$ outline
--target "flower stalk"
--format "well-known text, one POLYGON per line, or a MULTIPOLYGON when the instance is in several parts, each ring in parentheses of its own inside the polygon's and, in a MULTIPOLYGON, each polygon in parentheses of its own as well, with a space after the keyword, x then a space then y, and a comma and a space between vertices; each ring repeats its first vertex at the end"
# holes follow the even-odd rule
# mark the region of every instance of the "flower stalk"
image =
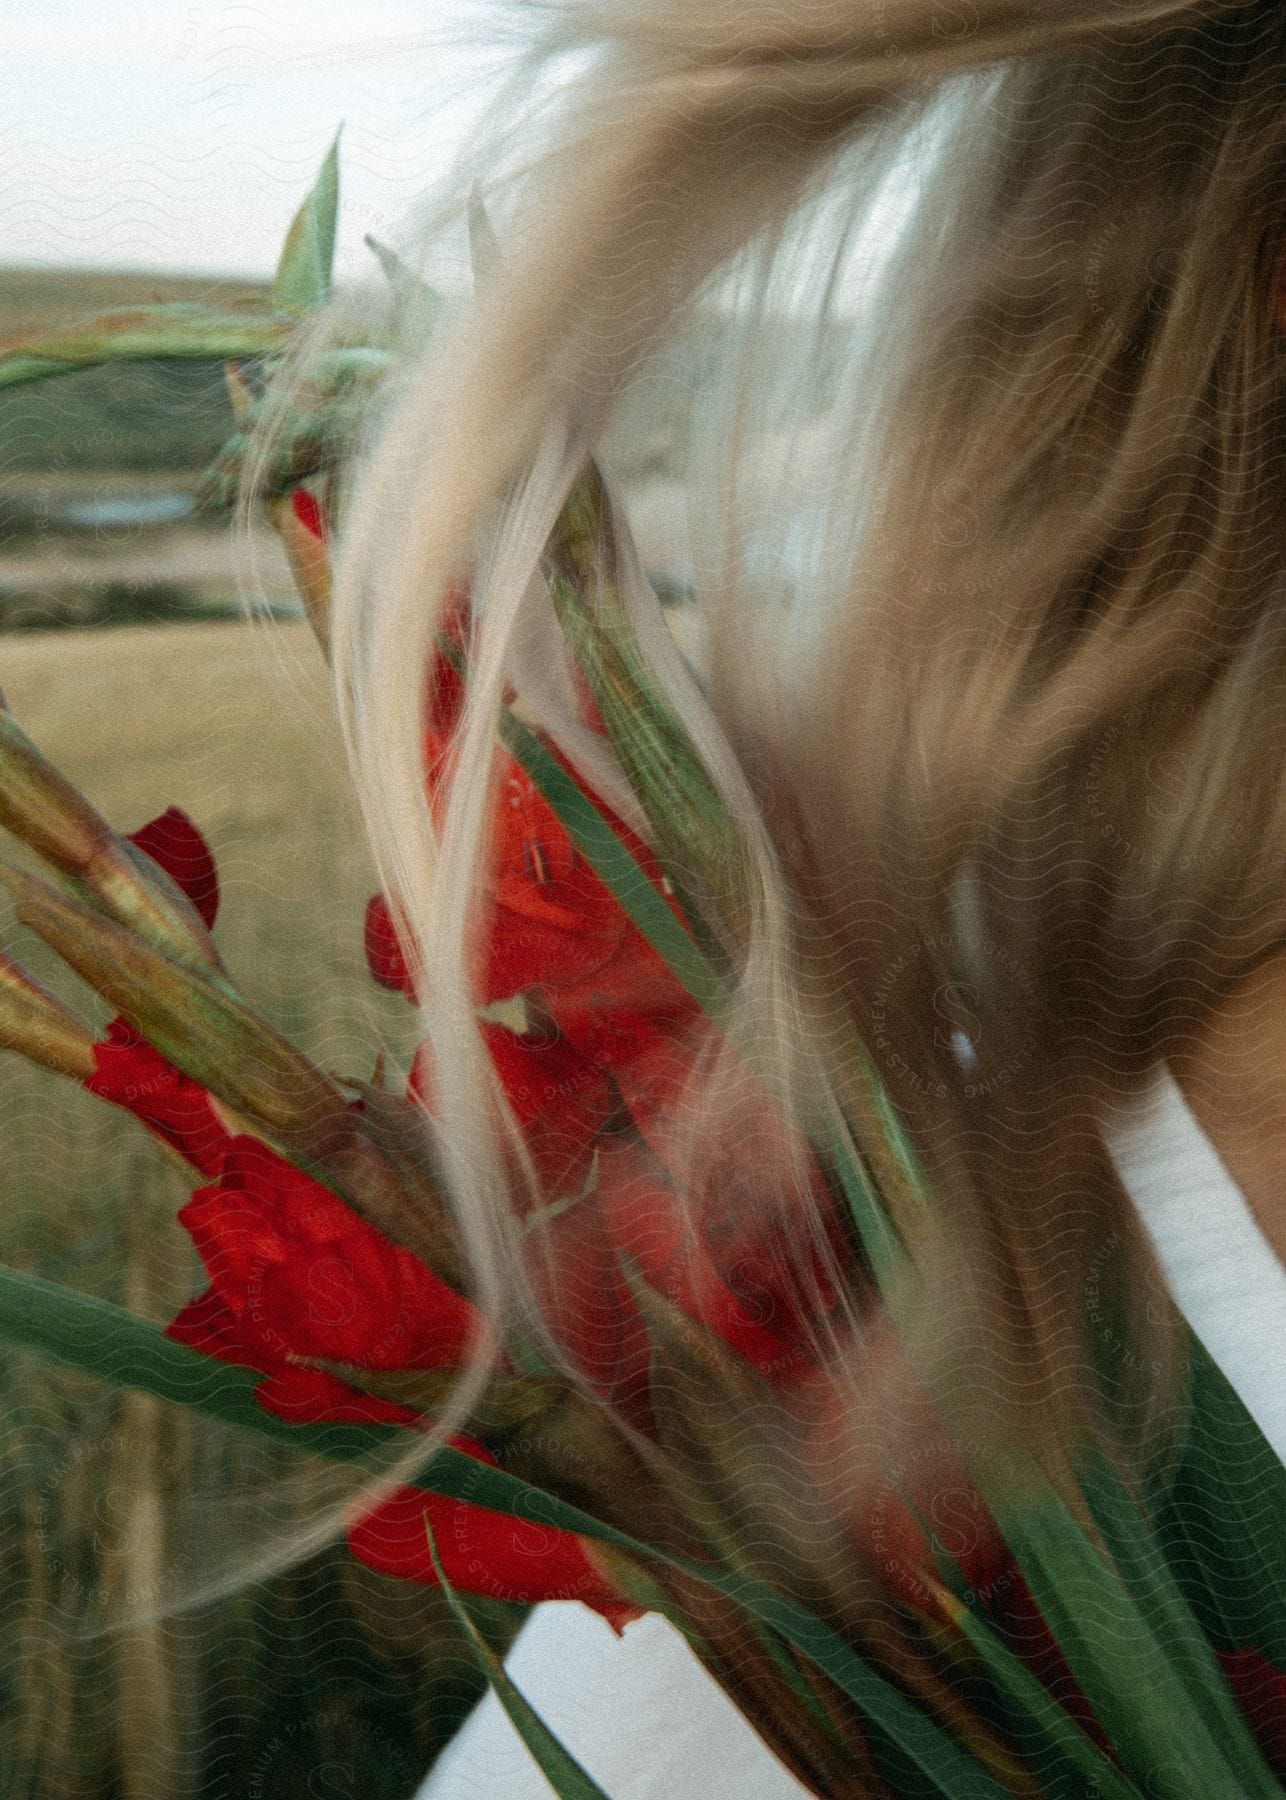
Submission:
POLYGON ((0 955, 0 1045, 18 1052, 31 1062, 61 1074, 83 1080, 94 1073, 93 1034, 75 1014, 11 959, 0 955))
POLYGON ((222 966, 210 933, 189 899, 165 871, 112 829, 86 799, 36 748, 7 708, 0 708, 0 824, 48 864, 70 893, 92 902, 111 918, 181 962, 218 969, 222 966))

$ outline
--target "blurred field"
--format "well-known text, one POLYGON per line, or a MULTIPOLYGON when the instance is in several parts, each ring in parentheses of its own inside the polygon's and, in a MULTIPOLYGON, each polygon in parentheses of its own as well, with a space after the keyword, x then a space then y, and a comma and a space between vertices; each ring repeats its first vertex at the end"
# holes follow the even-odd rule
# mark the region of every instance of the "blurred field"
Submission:
MULTIPOLYGON (((237 1553, 234 1508, 303 1516, 317 1495, 306 1465, 288 1480, 279 1451, 23 1357, 0 1356, 3 1461, 0 1465, 0 1589, 6 1628, 0 1658, 0 1794, 54 1800, 294 1800, 326 1792, 406 1800, 478 1684, 435 1595, 361 1571, 340 1547, 229 1601, 84 1642, 77 1638, 128 1592, 167 1596, 237 1553)), ((208 836, 218 859, 223 894, 216 934, 234 979, 270 1019, 324 1066, 369 1075, 380 1025, 408 1053, 410 1008, 368 980, 361 951, 362 908, 374 885, 346 789, 319 656, 304 625, 257 628, 233 623, 44 634, 0 639, 0 686, 22 726, 120 829, 134 829, 173 802, 185 808, 208 836)), ((66 1082, 0 1052, 0 1141, 5 1169, 0 1258, 164 1319, 204 1283, 195 1254, 172 1216, 188 1190, 137 1123, 66 1082)), ((55 969, 34 936, 5 918, 0 943, 92 1019, 106 1016, 77 979, 55 969)), ((513 1618, 496 1610, 491 1625, 512 1630, 513 1618)))
MULTIPOLYGON (((225 515, 192 508, 197 478, 234 430, 221 365, 151 361, 79 371, 0 392, 0 632, 234 617, 237 585, 247 573, 235 560, 225 515)), ((610 455, 619 477, 644 491, 644 560, 659 571, 682 571, 684 552, 674 541, 673 518, 682 421, 696 370, 685 356, 628 406, 611 434, 610 455)), ((167 300, 222 302, 262 291, 234 282, 91 272, 0 268, 0 341, 106 311, 167 300)), ((264 527, 256 541, 253 580, 264 602, 287 617, 299 613, 289 575, 273 534, 264 527)))
MULTIPOLYGON (((231 428, 220 366, 142 362, 74 373, 29 386, 0 390, 0 484, 8 485, 21 473, 70 471, 178 471, 199 467, 212 455, 231 428)), ((0 341, 35 330, 68 325, 93 314, 157 302, 190 300, 218 304, 261 294, 263 288, 239 282, 75 270, 0 268, 0 341)))
MULTIPOLYGON (((192 510, 191 498, 201 472, 233 430, 221 365, 150 361, 84 370, 0 392, 0 630, 31 630, 228 616, 235 613, 237 579, 225 517, 192 510)), ((0 269, 0 340, 65 325, 100 312, 171 300, 221 302, 261 292, 242 283, 79 271, 0 269)), ((289 576, 271 533, 263 532, 259 553, 262 592, 273 602, 293 607, 289 576)))

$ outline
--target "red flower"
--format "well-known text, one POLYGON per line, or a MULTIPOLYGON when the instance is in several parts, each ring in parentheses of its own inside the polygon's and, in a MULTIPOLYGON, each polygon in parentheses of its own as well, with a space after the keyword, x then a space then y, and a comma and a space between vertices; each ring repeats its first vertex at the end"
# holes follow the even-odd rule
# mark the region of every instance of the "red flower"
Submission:
MULTIPOLYGON (((382 1573, 435 1585, 425 1525, 428 1519, 448 1579, 456 1587, 522 1604, 552 1599, 579 1599, 602 1613, 617 1629, 638 1613, 596 1572, 578 1536, 560 1529, 526 1524, 491 1509, 406 1487, 357 1517, 347 1531, 352 1554, 382 1573)), ((358 1392, 325 1371, 286 1365, 258 1384, 254 1397, 266 1410, 294 1425, 329 1423, 415 1426, 418 1417, 410 1409, 358 1392)), ((240 1336, 237 1318, 213 1287, 183 1310, 166 1334, 208 1355, 254 1368, 272 1359, 248 1347, 240 1336)), ((464 1435, 449 1439, 452 1447, 490 1466, 496 1460, 485 1447, 464 1435)))
MULTIPOLYGON (((83 1082, 90 1092, 130 1111, 205 1175, 216 1175, 231 1136, 217 1113, 206 1090, 169 1063, 123 1016, 117 1016, 108 1024, 105 1040, 94 1045, 95 1073, 83 1082)), ((177 882, 209 929, 214 925, 219 899, 217 869, 206 839, 183 811, 173 806, 129 836, 131 842, 177 882)))
POLYGON ((382 985, 396 992, 402 992, 413 1002, 417 997, 402 944, 394 925, 388 903, 383 894, 377 893, 368 901, 364 924, 364 946, 366 961, 372 977, 382 985))
POLYGON ((82 1083, 89 1092, 131 1111, 138 1119, 177 1150, 204 1175, 216 1175, 232 1137, 215 1110, 205 1088, 176 1069, 123 1018, 118 1016, 108 1024, 106 1041, 94 1044, 95 1073, 82 1083))
MULTIPOLYGON (((497 808, 487 853, 487 914, 473 979, 480 1007, 531 992, 568 1042, 605 1069, 616 1070, 699 1009, 570 839, 560 819, 513 754, 499 752, 497 808)), ((464 699, 464 682, 451 657, 439 649, 428 673, 424 762, 429 803, 440 824, 454 764, 454 741, 464 699)), ((383 895, 368 904, 365 927, 366 960, 376 981, 415 997, 408 956, 383 895)), ((602 801, 590 796, 641 867, 640 879, 662 889, 662 871, 652 851, 602 801)), ((442 636, 462 656, 468 636, 468 597, 459 589, 452 595, 442 636)), ((576 773, 555 746, 545 745, 574 781, 576 773)), ((670 899, 676 918, 682 910, 670 899)))
POLYGON ((263 1328, 251 1340, 243 1332, 244 1307, 231 1305, 218 1288, 212 1286, 186 1304, 166 1328, 165 1336, 202 1354, 260 1372, 266 1377, 255 1388, 255 1400, 268 1412, 295 1426, 328 1423, 416 1425, 419 1415, 411 1408, 363 1393, 326 1371, 293 1364, 283 1360, 293 1353, 282 1335, 263 1328))
MULTIPOLYGON (((552 1201, 580 1191, 589 1171, 595 1140, 614 1109, 616 1096, 603 1070, 553 1036, 521 1035, 491 1021, 481 1029, 493 1064, 535 1164, 545 1198, 552 1201)), ((417 1096, 430 1112, 437 1111, 430 1045, 424 1043, 417 1052, 408 1091, 417 1096)))
POLYGON ((611 1249, 630 1258, 646 1282, 693 1319, 698 1320, 764 1376, 782 1380, 797 1371, 809 1352, 797 1312, 788 1302, 779 1272, 741 1259, 710 1228, 710 1220, 694 1214, 646 1147, 629 1139, 601 1142, 594 1206, 611 1249))
MULTIPOLYGON (((737 1220, 732 1176, 713 1183, 726 1208, 717 1220, 711 1208, 691 1209, 646 1143, 605 1130, 613 1108, 613 1089, 603 1070, 557 1037, 520 1036, 496 1024, 485 1024, 484 1036, 549 1201, 572 1202, 550 1208, 533 1240, 533 1275, 544 1292, 547 1315, 560 1340, 598 1390, 623 1405, 637 1404, 646 1387, 647 1335, 621 1266, 622 1253, 632 1260, 645 1280, 766 1375, 784 1377, 808 1354, 797 1284, 790 1280, 787 1258, 773 1260, 751 1218, 737 1220), (596 1157, 592 1188, 582 1192, 596 1157)), ((434 1100, 427 1044, 419 1051, 411 1086, 433 1111, 434 1100)), ((742 1141, 751 1155, 762 1145, 751 1130, 742 1141)))
MULTIPOLYGON (((167 1328, 167 1335, 204 1353, 264 1372, 255 1399, 269 1411, 293 1424, 340 1422, 415 1426, 419 1415, 407 1407, 364 1394, 326 1371, 299 1366, 292 1357, 314 1357, 373 1369, 457 1366, 464 1361, 477 1319, 475 1310, 410 1253, 392 1244, 343 1202, 253 1138, 237 1137, 228 1150, 219 1182, 197 1191, 178 1215, 193 1237, 212 1282, 167 1328)), ((582 1598, 618 1625, 633 1612, 594 1569, 576 1535, 528 1526, 487 1508, 403 1488, 352 1524, 348 1538, 354 1555, 387 1573, 426 1582, 435 1581, 423 1522, 428 1518, 452 1585, 525 1603, 554 1598, 582 1598)), ((495 1459, 473 1439, 455 1438, 453 1446, 485 1463, 495 1459)))
POLYGON ((290 498, 291 507, 300 524, 313 536, 323 541, 329 536, 322 509, 313 495, 303 486, 293 489, 290 498))
MULTIPOLYGON (((512 753, 499 752, 497 807, 487 857, 488 922, 474 988, 481 1006, 536 988, 555 1017, 560 996, 566 995, 568 1017, 594 1011, 583 984, 611 969, 611 979, 597 983, 616 1007, 692 1010, 692 1001, 570 839, 560 819, 512 753)), ((440 823, 455 761, 453 740, 464 701, 464 682, 450 655, 439 649, 428 673, 424 762, 429 804, 440 823)), ((402 985, 407 962, 404 951, 395 960, 388 947, 397 937, 385 902, 368 913, 368 956, 375 976, 389 985, 402 985)), ((596 797, 590 796, 654 885, 661 886, 661 868, 647 846, 596 797)), ((460 589, 452 595, 442 636, 458 656, 464 655, 468 634, 468 596, 460 589)), ((545 745, 575 781, 576 773, 554 745, 545 745)))
MULTIPOLYGON (((300 1356, 376 1369, 450 1368, 464 1364, 478 1319, 474 1308, 424 1264, 256 1138, 227 1132, 203 1088, 170 1065, 124 1018, 116 1018, 95 1050, 96 1071, 85 1086, 134 1112, 207 1175, 219 1177, 195 1192, 181 1211, 212 1282, 172 1320, 166 1335, 208 1355, 261 1372, 255 1398, 267 1410, 292 1423, 350 1422, 415 1427, 415 1410, 364 1393, 325 1370, 299 1365, 300 1356)), ((433 1582, 425 1525, 428 1517, 449 1579, 460 1587, 522 1601, 578 1597, 602 1611, 617 1627, 634 1612, 596 1571, 574 1534, 522 1524, 492 1510, 404 1489, 353 1524, 349 1539, 355 1555, 388 1573, 433 1582)), ((592 1140, 615 1103, 606 1076, 565 1045, 525 1040, 491 1026, 493 1054, 551 1192, 585 1180, 592 1140)), ((173 807, 132 835, 135 845, 168 872, 212 927, 218 904, 217 872, 207 844, 186 815, 173 807)), ((410 976, 384 902, 379 896, 367 910, 367 955, 376 977, 413 995, 410 976)), ((449 715, 463 697, 454 672, 443 663, 434 703, 449 715)), ((292 503, 301 522, 320 536, 324 529, 319 507, 299 492, 292 503)), ((484 1463, 494 1460, 481 1444, 459 1437, 454 1445, 484 1463)))
POLYGON ((128 837, 132 842, 172 878, 192 903, 208 928, 212 928, 217 914, 219 889, 216 865, 208 844, 191 819, 178 807, 172 806, 128 837))
MULTIPOLYGON (((784 1126, 769 1144, 766 1123, 776 1116, 767 1094, 746 1075, 746 1128, 738 1134, 740 1150, 711 1171, 707 1191, 720 1197, 718 1219, 708 1197, 688 1210, 663 1170, 646 1155, 600 1142, 618 1094, 637 1129, 663 1161, 673 1160, 672 1124, 682 1121, 682 1097, 693 1062, 712 1028, 700 1008, 574 845, 556 812, 513 756, 503 753, 489 852, 486 921, 473 977, 479 1005, 523 994, 542 1029, 523 1038, 496 1025, 486 1026, 487 1046, 551 1200, 577 1193, 598 1140, 601 1158, 597 1191, 556 1229, 543 1225, 545 1274, 565 1340, 601 1388, 636 1387, 621 1345, 640 1325, 615 1255, 626 1250, 655 1284, 763 1370, 785 1371, 802 1353, 800 1285, 782 1272, 790 1257, 771 1254, 761 1222, 780 1213, 781 1199, 761 1186, 784 1147, 784 1126), (592 1325, 568 1301, 580 1291, 597 1317, 592 1325), (588 1273, 573 1283, 566 1260, 574 1249, 588 1273), (761 1164, 759 1192, 752 1192, 755 1161, 761 1164), (619 1329, 609 1328, 606 1313, 621 1313, 619 1329)), ((430 674, 425 763, 430 805, 440 815, 449 781, 464 686, 448 655, 439 651, 430 674)), ((366 955, 375 978, 409 993, 414 986, 387 906, 378 896, 366 913, 366 955)), ((661 867, 650 849, 621 819, 591 796, 639 867, 638 880, 664 893, 661 867)), ((420 1051, 411 1089, 429 1098, 428 1050, 420 1051)), ((462 648, 468 620, 460 598, 452 617, 448 639, 462 648)), ((828 1304, 829 1289, 814 1270, 810 1300, 828 1304)), ((829 1194, 817 1170, 813 1199, 830 1207, 829 1194)), ((578 779, 567 760, 550 747, 568 776, 578 779)), ((591 704, 582 682, 582 711, 591 704)))
MULTIPOLYGON (((559 1528, 520 1520, 489 1508, 432 1495, 408 1487, 399 1491, 349 1530, 349 1544, 357 1558, 386 1573, 431 1585, 436 1583, 425 1526, 428 1521, 448 1582, 464 1591, 527 1603, 558 1599, 579 1599, 604 1615, 618 1629, 638 1612, 594 1568, 579 1536, 559 1528)), ((452 1444, 481 1463, 495 1463, 483 1446, 460 1437, 452 1444)))
MULTIPOLYGON (((542 1029, 523 1037, 494 1024, 484 1027, 492 1059, 551 1201, 577 1194, 597 1146, 600 1160, 595 1192, 541 1225, 543 1275, 562 1338, 602 1392, 635 1392, 646 1339, 621 1271, 618 1253, 630 1254, 647 1279, 763 1371, 784 1374, 806 1353, 798 1281, 789 1278, 785 1244, 774 1257, 761 1222, 780 1214, 780 1197, 755 1188, 755 1163, 770 1172, 783 1149, 783 1126, 769 1143, 770 1098, 746 1076, 746 1123, 738 1151, 710 1173, 709 1191, 721 1200, 717 1219, 708 1199, 688 1209, 662 1166, 644 1148, 603 1139, 616 1093, 651 1148, 664 1160, 675 1148, 670 1134, 694 1058, 711 1028, 703 1012, 575 846, 555 811, 513 755, 502 751, 486 875, 486 912, 474 970, 474 993, 480 1006, 523 994, 542 1029)), ((450 655, 440 649, 430 669, 424 755, 429 804, 440 821, 451 777, 465 685, 450 655)), ((377 895, 366 915, 366 957, 376 980, 414 996, 408 957, 385 901, 377 895)), ((638 879, 665 894, 661 867, 649 847, 596 796, 590 795, 638 866, 638 879)), ((467 596, 456 595, 444 637, 462 654, 468 633, 467 596)), ((427 1046, 418 1054, 410 1088, 433 1106, 427 1046)), ((597 717, 582 680, 579 699, 586 718, 597 717)), ((813 1199, 831 1205, 817 1170, 813 1199)), ((547 746, 573 781, 577 773, 555 747, 547 746)), ((814 1270, 814 1302, 830 1292, 814 1270)))
MULTIPOLYGON (((544 1298, 546 1315, 560 1342, 602 1394, 624 1404, 637 1403, 646 1385, 646 1340, 640 1341, 641 1324, 595 1196, 584 1194, 597 1151, 602 1156, 602 1134, 616 1104, 612 1085, 602 1070, 555 1037, 522 1036, 492 1022, 483 1026, 484 1037, 540 1179, 545 1203, 532 1243, 531 1274, 544 1298)), ((431 1112, 437 1110, 429 1045, 418 1051, 410 1086, 431 1112)))
MULTIPOLYGON (((485 922, 472 976, 478 1005, 487 1005, 533 989, 569 1039, 609 1067, 614 1045, 628 1045, 603 1024, 604 1011, 644 1010, 664 1016, 690 1013, 695 1003, 626 915, 617 900, 568 837, 556 813, 515 758, 501 752, 496 813, 488 853, 485 922)), ((654 882, 661 874, 654 858, 626 826, 603 808, 610 822, 654 882)), ((431 778, 449 763, 450 751, 430 734, 426 754, 431 778)), ((441 788, 433 789, 439 807, 441 788)))
POLYGON ((214 1287, 234 1321, 241 1344, 257 1356, 253 1365, 277 1369, 290 1353, 381 1370, 451 1366, 464 1362, 477 1320, 474 1308, 409 1251, 393 1243, 331 1192, 252 1136, 237 1136, 227 1150, 218 1182, 197 1190, 177 1215, 191 1234, 214 1287))

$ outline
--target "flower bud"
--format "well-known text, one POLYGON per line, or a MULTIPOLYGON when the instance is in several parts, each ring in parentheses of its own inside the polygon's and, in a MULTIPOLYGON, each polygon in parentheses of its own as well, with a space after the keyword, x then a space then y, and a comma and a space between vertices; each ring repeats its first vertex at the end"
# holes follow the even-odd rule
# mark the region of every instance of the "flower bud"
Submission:
POLYGON ((73 785, 41 754, 7 710, 0 709, 0 824, 64 876, 90 894, 115 919, 183 963, 220 967, 220 959, 204 922, 178 885, 150 858, 119 836, 73 785))
POLYGON ((8 958, 0 957, 0 1045, 24 1055, 28 1060, 59 1073, 83 1079, 94 1074, 93 1035, 75 1014, 8 958))

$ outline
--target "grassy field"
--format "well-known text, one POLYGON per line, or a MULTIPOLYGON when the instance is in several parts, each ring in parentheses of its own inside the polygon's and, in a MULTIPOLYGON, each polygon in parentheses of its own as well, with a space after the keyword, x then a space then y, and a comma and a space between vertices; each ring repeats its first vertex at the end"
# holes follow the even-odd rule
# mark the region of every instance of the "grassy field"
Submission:
MULTIPOLYGON (((143 1399, 10 1355, 3 1358, 0 1564, 6 1632, 0 1666, 0 1793, 63 1800, 301 1800, 324 1790, 406 1800, 478 1685, 435 1595, 360 1570, 341 1547, 315 1557, 297 1571, 185 1616, 146 1619, 128 1630, 88 1636, 132 1594, 174 1596, 253 1545, 269 1517, 303 1517, 317 1501, 316 1471, 143 1399)), ((342 774, 320 656, 303 625, 256 628, 233 622, 142 630, 49 633, 2 640, 0 686, 21 725, 119 828, 132 830, 172 803, 186 808, 217 854, 223 893, 216 935, 233 977, 271 1021, 324 1066, 368 1075, 381 1030, 395 1049, 410 1053, 410 1008, 368 980, 361 950, 362 909, 374 885, 342 774)), ((130 1117, 6 1053, 0 1056, 0 1138, 6 1175, 0 1258, 164 1319, 204 1283, 196 1256, 172 1215, 187 1193, 181 1176, 130 1117)), ((96 1021, 105 1010, 10 917, 0 931, 3 946, 96 1021)))

